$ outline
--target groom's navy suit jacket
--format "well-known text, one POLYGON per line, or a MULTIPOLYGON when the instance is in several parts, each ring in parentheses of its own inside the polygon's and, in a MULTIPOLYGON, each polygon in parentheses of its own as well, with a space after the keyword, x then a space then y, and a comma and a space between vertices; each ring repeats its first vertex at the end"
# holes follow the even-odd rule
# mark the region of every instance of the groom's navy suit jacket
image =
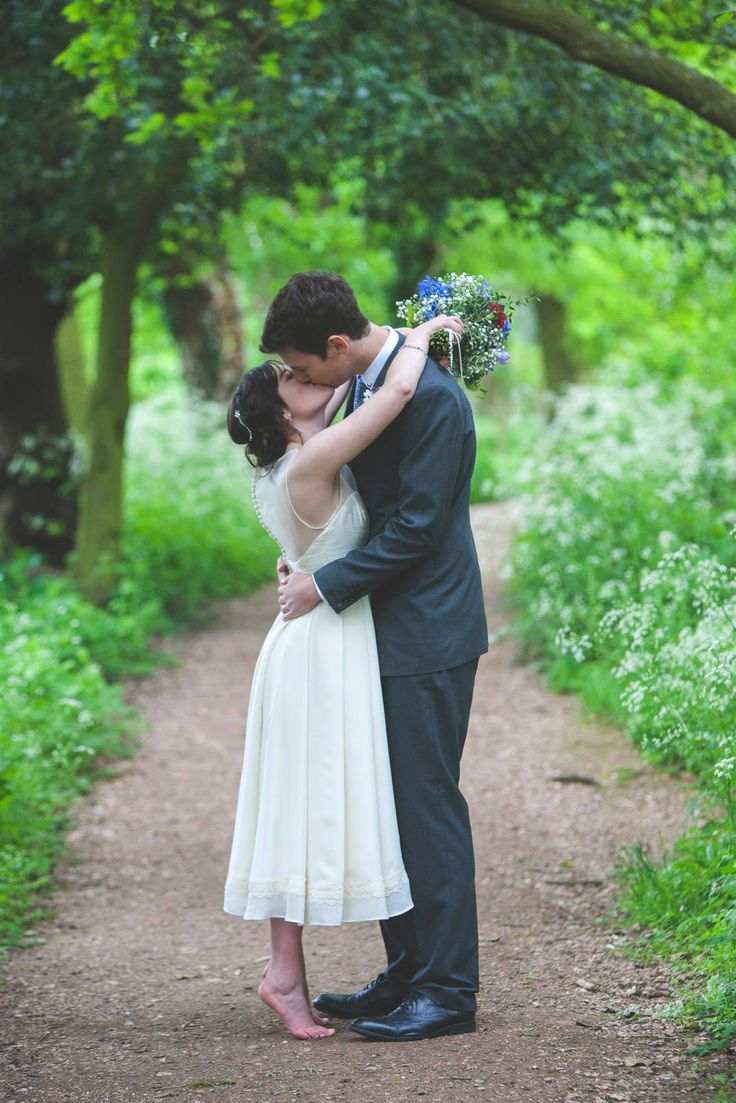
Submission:
MULTIPOLYGON (((471 407, 457 380, 429 358, 413 398, 392 424, 350 464, 371 521, 368 544, 317 570, 314 576, 321 592, 334 610, 340 612, 365 595, 370 593, 382 676, 422 674, 456 667, 478 657, 489 648, 478 560, 469 520, 470 483, 475 459, 476 443, 471 407)), ((379 376, 377 386, 382 384, 393 355, 379 376)), ((347 398, 347 411, 352 411, 353 388, 347 398)))

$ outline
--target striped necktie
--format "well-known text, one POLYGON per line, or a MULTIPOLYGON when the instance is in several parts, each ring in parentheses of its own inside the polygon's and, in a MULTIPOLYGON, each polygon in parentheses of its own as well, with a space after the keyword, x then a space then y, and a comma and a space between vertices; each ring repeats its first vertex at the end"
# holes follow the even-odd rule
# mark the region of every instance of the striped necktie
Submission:
POLYGON ((353 410, 356 410, 363 402, 367 388, 362 377, 359 373, 355 378, 355 390, 353 404, 353 410))

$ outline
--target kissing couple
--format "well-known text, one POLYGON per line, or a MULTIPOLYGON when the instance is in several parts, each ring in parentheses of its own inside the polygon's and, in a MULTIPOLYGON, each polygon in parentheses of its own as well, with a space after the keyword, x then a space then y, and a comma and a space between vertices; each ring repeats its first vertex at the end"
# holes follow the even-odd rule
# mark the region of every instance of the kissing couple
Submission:
POLYGON ((478 946, 473 849, 468 808, 458 784, 478 659, 489 648, 480 574, 469 518, 469 497, 476 445, 471 407, 456 379, 428 355, 429 338, 440 327, 462 336, 461 318, 441 314, 408 331, 379 326, 365 318, 349 285, 337 275, 316 271, 295 274, 277 294, 268 311, 260 349, 277 356, 244 374, 228 406, 228 432, 254 468, 252 494, 260 521, 281 548, 279 610, 256 662, 249 701, 242 770, 223 911, 247 919, 270 919, 272 953, 258 993, 298 1039, 333 1035, 329 1017, 352 1020, 350 1029, 372 1040, 405 1041, 474 1031, 478 982, 478 946), (352 994, 324 993, 310 1003, 302 945, 303 926, 379 920, 386 952, 386 967, 362 989, 352 994))

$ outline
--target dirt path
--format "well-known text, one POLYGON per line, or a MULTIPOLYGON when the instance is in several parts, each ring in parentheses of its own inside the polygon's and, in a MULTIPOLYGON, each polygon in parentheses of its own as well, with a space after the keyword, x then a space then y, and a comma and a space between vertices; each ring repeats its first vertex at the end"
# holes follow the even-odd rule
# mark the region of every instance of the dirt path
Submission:
MULTIPOLYGON (((481 664, 463 774, 475 832, 481 935, 482 988, 477 1034, 397 1046, 365 1042, 343 1027, 326 1043, 291 1040, 254 992, 268 949, 266 924, 245 923, 220 911, 239 775, 247 695, 253 662, 276 607, 271 590, 247 599, 228 602, 216 627, 183 638, 176 648, 182 663, 132 687, 129 696, 150 724, 143 749, 80 807, 72 840, 76 857, 62 868, 57 917, 39 927, 46 944, 15 952, 0 966, 4 1102, 146 1103, 160 1099, 271 1103, 399 1103, 424 1096, 440 1102, 547 1103, 700 1103, 714 1098, 713 1073, 726 1069, 726 1058, 693 1059, 684 1052, 698 1038, 651 1017, 670 992, 662 970, 638 967, 611 951, 616 939, 598 922, 612 898, 604 876, 622 842, 671 840, 684 825, 683 786, 645 770, 627 741, 610 727, 582 724, 576 699, 549 694, 536 674, 514 662, 511 642, 495 643, 481 664), (572 773, 592 776, 599 785, 554 782, 551 777, 572 773), (615 782, 622 766, 639 772, 623 785, 615 782)), ((358 987, 374 975, 382 959, 377 924, 307 931, 307 956, 314 989, 358 987)), ((500 626, 498 579, 511 525, 509 506, 478 507, 474 521, 484 569, 491 627, 500 626)))

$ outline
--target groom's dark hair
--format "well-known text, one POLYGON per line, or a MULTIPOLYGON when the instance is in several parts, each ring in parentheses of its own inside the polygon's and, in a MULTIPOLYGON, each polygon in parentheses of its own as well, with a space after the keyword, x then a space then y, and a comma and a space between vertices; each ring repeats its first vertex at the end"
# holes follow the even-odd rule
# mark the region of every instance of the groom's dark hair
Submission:
POLYGON ((310 271, 294 274, 276 295, 268 311, 260 343, 260 351, 273 353, 289 348, 326 358, 328 337, 334 334, 344 334, 356 340, 366 335, 370 323, 361 311, 351 287, 342 277, 324 271, 310 271))

